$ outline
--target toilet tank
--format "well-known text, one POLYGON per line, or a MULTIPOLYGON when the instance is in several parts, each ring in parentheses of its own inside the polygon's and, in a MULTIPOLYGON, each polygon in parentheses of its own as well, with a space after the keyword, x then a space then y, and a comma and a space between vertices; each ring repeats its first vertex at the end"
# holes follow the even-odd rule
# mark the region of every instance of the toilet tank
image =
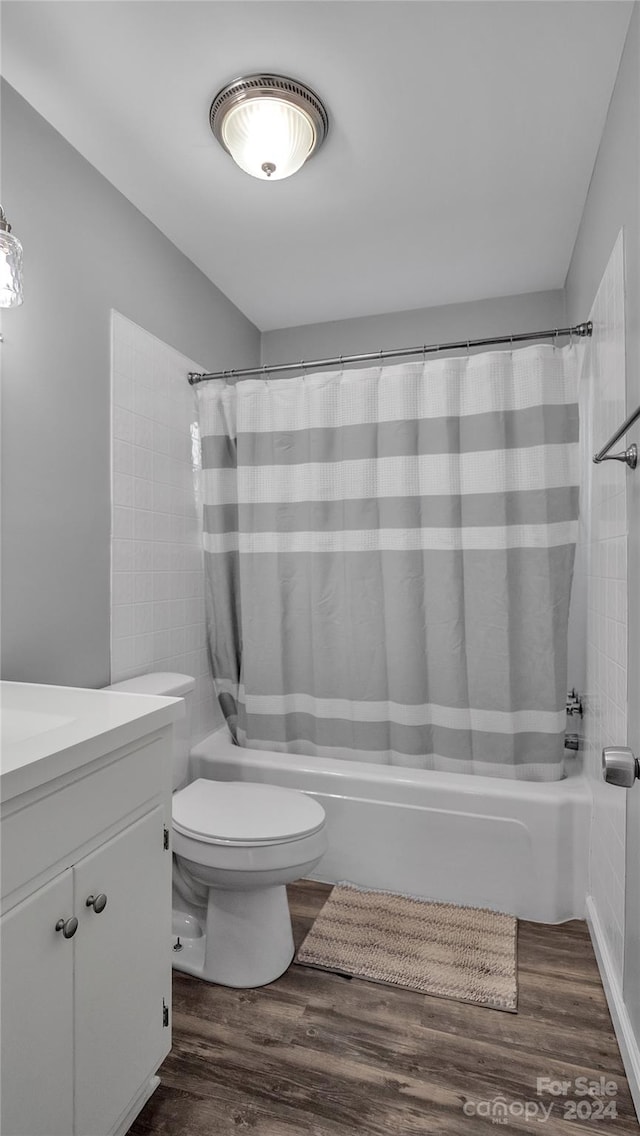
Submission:
POLYGON ((185 716, 174 723, 173 784, 174 791, 188 781, 188 762, 190 749, 191 715, 195 680, 192 676, 170 672, 150 672, 110 685, 106 689, 126 693, 141 694, 168 697, 183 697, 185 704, 185 716))

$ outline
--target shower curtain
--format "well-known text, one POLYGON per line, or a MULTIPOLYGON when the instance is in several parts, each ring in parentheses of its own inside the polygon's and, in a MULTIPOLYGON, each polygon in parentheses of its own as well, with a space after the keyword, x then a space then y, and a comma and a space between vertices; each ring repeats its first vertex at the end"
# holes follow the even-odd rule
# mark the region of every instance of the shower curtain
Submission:
POLYGON ((438 770, 536 780, 556 780, 563 775, 568 611, 578 512, 578 417, 574 347, 536 346, 518 350, 305 376, 293 379, 203 383, 198 389, 210 655, 218 698, 237 743, 254 748, 438 770))

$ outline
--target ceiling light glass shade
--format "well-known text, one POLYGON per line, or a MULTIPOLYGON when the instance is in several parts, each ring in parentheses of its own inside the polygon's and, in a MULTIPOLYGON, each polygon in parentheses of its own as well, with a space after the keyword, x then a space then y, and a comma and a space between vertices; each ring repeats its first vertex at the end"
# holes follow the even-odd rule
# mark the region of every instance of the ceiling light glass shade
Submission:
POLYGON ((301 108, 276 98, 247 99, 229 111, 224 120, 222 130, 223 141, 238 166, 250 175, 267 180, 280 180, 293 174, 304 164, 314 146, 315 132, 310 118, 301 108))
POLYGON ((7 221, 4 212, 0 205, 0 308, 8 308, 17 306, 23 303, 22 282, 22 272, 23 252, 21 243, 11 232, 11 227, 7 221))
POLYGON ((291 176, 315 153, 325 138, 328 127, 327 112, 318 96, 302 83, 279 75, 262 73, 237 79, 219 91, 210 107, 210 125, 215 136, 241 169, 258 179, 276 181, 291 176))

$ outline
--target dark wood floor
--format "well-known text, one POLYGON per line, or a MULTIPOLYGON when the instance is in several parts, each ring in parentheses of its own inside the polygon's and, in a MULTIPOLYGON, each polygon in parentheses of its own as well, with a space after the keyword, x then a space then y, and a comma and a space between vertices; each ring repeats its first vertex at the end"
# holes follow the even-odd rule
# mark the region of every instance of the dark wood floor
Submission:
MULTIPOLYGON (((132 1127, 130 1136, 223 1136, 249 1129, 252 1136, 411 1136, 415 1133, 470 1136, 475 1133, 540 1131, 543 1136, 568 1136, 572 1133, 638 1134, 638 1128, 586 925, 577 921, 557 926, 519 923, 519 1013, 515 1015, 341 977, 293 965, 283 977, 268 987, 246 991, 213 986, 174 972, 173 1049, 160 1071, 162 1082, 132 1127), (617 1082, 617 1118, 595 1119, 596 1097, 536 1095, 536 1079, 540 1075, 573 1082, 578 1076, 617 1082), (506 1123, 495 1125, 490 1116, 464 1113, 498 1096, 518 1112, 518 1102, 554 1105, 548 1120, 510 1113, 506 1123), (584 1102, 575 1119, 569 1117, 578 1101, 584 1102)), ((327 886, 305 882, 290 887, 290 900, 297 943, 303 938, 329 893, 327 886)))

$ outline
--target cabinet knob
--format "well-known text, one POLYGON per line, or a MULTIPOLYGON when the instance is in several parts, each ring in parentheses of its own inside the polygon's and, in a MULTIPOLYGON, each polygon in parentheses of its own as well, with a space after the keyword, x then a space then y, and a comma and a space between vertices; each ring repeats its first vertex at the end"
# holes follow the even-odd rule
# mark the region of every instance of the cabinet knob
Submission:
POLYGON ((65 939, 71 939, 75 934, 78 927, 78 919, 74 916, 67 919, 60 918, 55 925, 56 932, 62 932, 65 939))
POLYGON ((105 908, 107 904, 107 897, 105 893, 101 893, 96 896, 90 895, 86 900, 86 907, 92 907, 97 914, 101 913, 105 908))

